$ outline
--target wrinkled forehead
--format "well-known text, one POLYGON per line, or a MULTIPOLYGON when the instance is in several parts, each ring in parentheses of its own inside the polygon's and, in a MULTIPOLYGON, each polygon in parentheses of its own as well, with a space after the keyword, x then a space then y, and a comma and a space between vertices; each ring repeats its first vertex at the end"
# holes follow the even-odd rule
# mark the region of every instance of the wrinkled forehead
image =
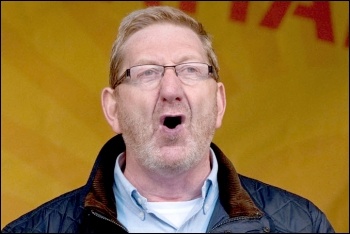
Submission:
POLYGON ((172 63, 177 63, 187 61, 207 62, 206 53, 203 45, 198 35, 191 29, 185 26, 182 26, 169 23, 156 23, 135 32, 125 41, 123 50, 124 56, 124 60, 123 65, 128 66, 141 64, 145 62, 156 62, 164 65, 172 63))

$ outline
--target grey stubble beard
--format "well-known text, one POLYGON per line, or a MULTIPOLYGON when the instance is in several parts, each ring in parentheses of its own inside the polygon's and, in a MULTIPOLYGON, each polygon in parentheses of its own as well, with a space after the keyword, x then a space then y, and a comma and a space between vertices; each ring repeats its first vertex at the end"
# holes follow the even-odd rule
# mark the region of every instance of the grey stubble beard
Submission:
MULTIPOLYGON (((206 112, 198 116, 195 120, 191 113, 189 117, 191 120, 190 129, 191 137, 187 140, 182 152, 175 152, 176 155, 182 154, 182 156, 172 160, 162 154, 160 147, 157 146, 157 138, 152 137, 154 132, 153 125, 146 122, 141 116, 133 113, 129 115, 121 107, 118 113, 119 121, 122 131, 123 138, 128 149, 132 152, 137 162, 149 171, 166 176, 175 175, 186 171, 199 164, 204 157, 209 155, 209 147, 214 135, 217 112, 217 106, 215 101, 212 109, 208 107, 206 112), (137 116, 137 118, 133 118, 133 116, 137 116)), ((172 142, 176 143, 179 139, 175 138, 166 140, 170 143, 172 142)))

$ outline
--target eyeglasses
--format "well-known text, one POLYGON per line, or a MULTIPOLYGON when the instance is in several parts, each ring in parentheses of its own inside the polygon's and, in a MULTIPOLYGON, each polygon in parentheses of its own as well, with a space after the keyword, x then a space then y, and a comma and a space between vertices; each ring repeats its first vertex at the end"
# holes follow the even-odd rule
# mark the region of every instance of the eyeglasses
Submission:
POLYGON ((154 65, 153 64, 139 65, 134 66, 126 70, 116 83, 114 87, 115 87, 124 82, 124 81, 129 83, 143 87, 154 87, 159 84, 161 79, 164 75, 166 68, 174 68, 175 73, 182 82, 187 85, 194 85, 197 81, 202 80, 209 78, 210 74, 213 74, 213 67, 205 63, 195 62, 191 62, 189 63, 184 63, 172 66, 154 65))

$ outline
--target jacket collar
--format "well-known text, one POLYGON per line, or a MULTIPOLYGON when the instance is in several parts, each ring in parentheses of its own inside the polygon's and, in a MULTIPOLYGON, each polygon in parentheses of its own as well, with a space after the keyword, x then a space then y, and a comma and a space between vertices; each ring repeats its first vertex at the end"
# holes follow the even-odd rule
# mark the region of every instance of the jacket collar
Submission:
POLYGON ((211 143, 211 147, 215 153, 218 161, 218 174, 219 194, 220 200, 225 210, 228 214, 230 218, 233 218, 241 216, 253 217, 262 216, 262 213, 254 203, 247 191, 243 188, 239 178, 239 176, 230 160, 226 157, 222 151, 213 143, 211 143))
MULTIPOLYGON (((87 193, 84 204, 84 207, 88 209, 93 209, 106 217, 117 222, 117 215, 115 207, 115 200, 112 187, 114 182, 114 169, 117 156, 121 153, 125 151, 125 145, 121 134, 119 134, 110 139, 102 148, 97 158, 85 188, 87 189, 87 193)), ((219 195, 222 205, 230 218, 240 217, 238 216, 254 217, 261 216, 262 212, 258 209, 246 191, 242 186, 238 174, 230 161, 214 143, 211 143, 211 147, 214 151, 218 161, 218 173, 219 195)))

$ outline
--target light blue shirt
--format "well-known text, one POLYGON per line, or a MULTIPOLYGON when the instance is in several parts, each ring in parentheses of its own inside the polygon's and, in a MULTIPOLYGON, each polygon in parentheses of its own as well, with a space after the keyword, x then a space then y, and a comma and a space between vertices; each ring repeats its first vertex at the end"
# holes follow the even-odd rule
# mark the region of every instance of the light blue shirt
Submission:
POLYGON ((113 190, 116 202, 117 212, 118 216, 117 219, 127 228, 129 232, 155 233, 159 232, 168 233, 183 233, 181 232, 189 233, 191 232, 202 233, 206 232, 212 214, 219 194, 217 179, 218 165, 216 157, 212 149, 211 150, 211 162, 212 168, 210 173, 202 186, 202 195, 200 199, 188 214, 183 224, 179 227, 174 226, 170 221, 160 215, 158 215, 147 209, 147 199, 140 194, 137 190, 126 178, 120 168, 125 156, 123 152, 117 157, 114 172, 114 181, 113 190))

